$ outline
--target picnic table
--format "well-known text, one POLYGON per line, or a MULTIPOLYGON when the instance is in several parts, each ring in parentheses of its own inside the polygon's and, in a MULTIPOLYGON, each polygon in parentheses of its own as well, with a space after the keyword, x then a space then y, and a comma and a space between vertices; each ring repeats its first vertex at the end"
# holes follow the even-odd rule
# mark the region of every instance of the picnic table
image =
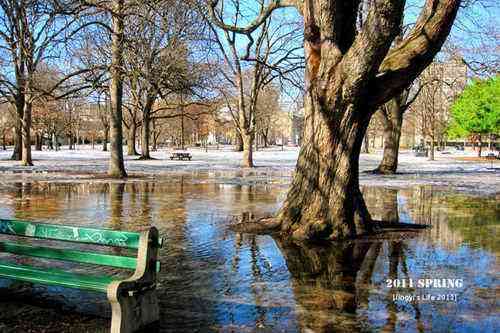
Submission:
POLYGON ((417 157, 424 157, 428 156, 428 149, 422 146, 417 146, 413 148, 414 154, 417 157))
POLYGON ((192 156, 190 153, 186 152, 172 152, 171 156, 170 157, 171 160, 177 159, 180 160, 191 160, 192 156))

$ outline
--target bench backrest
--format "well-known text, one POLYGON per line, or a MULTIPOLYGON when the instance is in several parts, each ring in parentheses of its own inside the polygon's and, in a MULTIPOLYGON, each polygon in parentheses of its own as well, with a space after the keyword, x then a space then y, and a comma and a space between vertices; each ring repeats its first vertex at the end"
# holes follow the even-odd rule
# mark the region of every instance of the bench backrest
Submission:
POLYGON ((101 229, 49 224, 36 223, 25 221, 0 219, 0 234, 6 234, 11 235, 44 239, 84 243, 127 248, 138 249, 140 234, 135 232, 118 231, 101 229))
MULTIPOLYGON (((138 249, 141 234, 137 232, 119 231, 103 229, 47 224, 16 220, 4 219, 0 219, 0 234, 68 242, 72 242, 133 249, 138 249)), ((4 252, 35 257, 68 261, 115 267, 134 270, 137 266, 137 258, 133 257, 69 249, 63 249, 48 247, 41 247, 23 244, 8 242, 0 242, 0 252, 4 252)), ((160 248, 162 244, 161 239, 158 239, 157 244, 151 244, 160 248)), ((159 263, 156 263, 156 270, 159 271, 159 263)))

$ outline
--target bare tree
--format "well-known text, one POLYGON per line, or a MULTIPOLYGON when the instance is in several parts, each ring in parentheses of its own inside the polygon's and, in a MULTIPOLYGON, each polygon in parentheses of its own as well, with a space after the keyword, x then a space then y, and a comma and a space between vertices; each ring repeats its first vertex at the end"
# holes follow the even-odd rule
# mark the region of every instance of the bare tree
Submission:
POLYGON ((216 10, 215 2, 209 6, 212 21, 219 30, 212 27, 215 41, 218 46, 224 62, 221 75, 229 84, 232 91, 230 96, 224 96, 228 102, 227 106, 231 113, 237 133, 243 145, 242 167, 253 167, 253 145, 256 133, 256 120, 258 100, 264 88, 275 79, 287 80, 294 83, 292 76, 303 69, 302 46, 297 40, 299 30, 297 25, 292 23, 286 24, 280 21, 275 22, 271 19, 269 9, 262 1, 259 5, 259 15, 264 19, 250 29, 233 29, 239 22, 245 19, 246 15, 243 4, 238 1, 234 1, 233 20, 232 24, 222 24, 223 13, 216 10), (233 95, 236 100, 234 104, 230 102, 233 95))
MULTIPOLYGON (((60 5, 57 1, 23 1, 1 0, 0 9, 4 18, 0 25, 0 42, 8 57, 4 61, 12 68, 0 76, 0 95, 15 106, 18 119, 16 126, 16 147, 13 155, 13 159, 22 159, 22 165, 32 165, 30 132, 32 124, 32 111, 33 103, 44 96, 57 94, 60 90, 64 91, 64 95, 69 95, 83 87, 75 86, 73 79, 88 70, 85 69, 76 69, 65 75, 61 75, 59 80, 47 89, 39 89, 36 85, 36 76, 40 66, 60 57, 61 53, 68 50, 60 46, 70 43, 82 28, 79 18, 70 16, 60 5)), ((60 94, 57 98, 64 98, 60 94)))
POLYGON ((195 93, 193 87, 199 84, 199 69, 191 56, 196 48, 196 43, 203 33, 203 22, 191 2, 175 0, 166 0, 147 3, 137 10, 137 15, 129 17, 126 32, 127 36, 126 47, 126 71, 129 97, 129 141, 133 141, 134 132, 137 125, 141 125, 141 159, 150 159, 150 149, 151 123, 156 117, 155 113, 161 112, 161 108, 154 107, 162 99, 168 99, 170 95, 191 95, 195 93), (135 122, 135 114, 140 118, 135 122))
POLYGON ((445 61, 437 61, 430 65, 422 74, 419 79, 422 89, 411 108, 416 118, 417 126, 425 142, 429 142, 429 160, 434 160, 435 150, 435 146, 437 142, 442 143, 451 117, 449 112, 453 101, 464 88, 466 83, 466 66, 458 59, 452 59, 445 61))

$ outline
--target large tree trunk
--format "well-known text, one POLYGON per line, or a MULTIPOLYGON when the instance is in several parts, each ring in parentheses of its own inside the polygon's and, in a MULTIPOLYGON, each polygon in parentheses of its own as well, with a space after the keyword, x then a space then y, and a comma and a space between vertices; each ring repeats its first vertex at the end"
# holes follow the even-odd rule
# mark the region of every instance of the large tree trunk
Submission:
POLYGON ((371 220, 359 187, 358 173, 359 169, 359 156, 362 143, 368 124, 368 120, 358 118, 359 110, 354 105, 350 104, 343 106, 343 110, 338 110, 343 119, 327 118, 324 111, 320 111, 321 106, 318 100, 308 96, 305 108, 305 126, 302 145, 300 151, 293 182, 278 217, 281 222, 281 230, 299 240, 339 239, 355 237, 371 230, 371 220))
POLYGON ((32 119, 32 107, 31 103, 25 103, 24 111, 23 115, 22 124, 22 160, 21 164, 24 166, 33 166, 32 158, 31 153, 31 139, 30 134, 32 119))
POLYGON ((123 87, 123 45, 124 21, 123 14, 124 0, 113 0, 113 6, 112 25, 113 29, 112 38, 112 52, 111 77, 110 98, 111 102, 110 123, 110 143, 111 157, 108 171, 108 175, 112 177, 122 178, 127 176, 124 165, 123 146, 123 118, 122 109, 123 87))
POLYGON ((382 107, 380 111, 382 113, 384 121, 384 130, 383 134, 384 140, 383 139, 384 144, 383 157, 381 163, 375 171, 384 174, 393 174, 397 172, 399 149, 402 123, 403 121, 403 111, 399 98, 396 97, 391 100, 382 107))
POLYGON ((243 143, 243 152, 242 167, 254 167, 253 158, 253 150, 254 134, 250 133, 252 134, 243 133, 242 135, 243 143))
POLYGON ((136 146, 137 126, 134 120, 131 120, 131 123, 128 131, 127 146, 127 152, 129 156, 133 156, 138 155, 138 154, 136 150, 136 146))

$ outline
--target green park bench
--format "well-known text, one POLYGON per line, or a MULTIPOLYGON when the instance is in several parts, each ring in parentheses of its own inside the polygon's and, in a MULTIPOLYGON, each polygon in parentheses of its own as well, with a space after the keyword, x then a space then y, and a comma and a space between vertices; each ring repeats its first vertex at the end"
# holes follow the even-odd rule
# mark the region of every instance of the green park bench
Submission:
POLYGON ((135 272, 127 278, 122 279, 104 274, 94 276, 90 270, 88 274, 75 273, 57 268, 33 266, 5 261, 3 256, 0 260, 0 278, 15 280, 37 284, 58 286, 102 293, 106 294, 111 306, 112 315, 111 322, 111 333, 135 332, 159 321, 159 311, 156 293, 156 276, 160 269, 157 253, 163 243, 155 226, 139 233, 133 232, 39 223, 6 219, 0 219, 0 234, 8 235, 6 241, 0 241, 0 252, 28 257, 112 267, 135 272), (127 249, 137 255, 129 256, 106 253, 97 250, 71 249, 41 245, 39 240, 55 241, 55 244, 70 243, 99 245, 94 248, 109 249, 109 247, 127 249), (21 239, 30 240, 29 244, 20 241, 21 239))

